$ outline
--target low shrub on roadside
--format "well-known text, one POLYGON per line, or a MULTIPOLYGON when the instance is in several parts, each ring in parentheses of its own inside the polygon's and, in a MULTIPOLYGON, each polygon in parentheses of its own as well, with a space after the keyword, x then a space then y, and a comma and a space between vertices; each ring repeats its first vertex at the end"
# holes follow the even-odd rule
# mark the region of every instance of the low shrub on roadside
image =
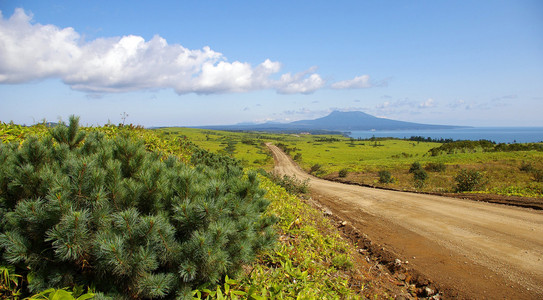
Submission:
POLYGON ((322 169, 322 165, 320 164, 313 164, 315 165, 311 166, 309 173, 311 174, 315 174, 319 173, 322 169))
POLYGON ((270 173, 263 174, 270 179, 276 184, 284 188, 288 192, 292 194, 306 194, 308 191, 309 179, 303 180, 298 179, 294 176, 290 176, 286 175, 281 176, 276 173, 270 172, 270 173))
POLYGON ((393 183, 394 182, 394 178, 393 178, 391 173, 389 171, 385 170, 382 170, 378 172, 379 180, 379 182, 385 184, 389 183, 393 183))
POLYGON ((345 178, 347 176, 348 172, 348 170, 344 168, 345 169, 341 169, 338 173, 338 176, 342 178, 345 178))
POLYGON ((457 184, 456 189, 457 192, 464 192, 473 191, 482 185, 484 176, 481 172, 474 170, 461 169, 455 178, 457 184))
POLYGON ((533 172, 535 170, 534 166, 530 163, 523 162, 519 168, 520 171, 525 172, 533 172))
POLYGON ((446 166, 443 162, 433 163, 431 162, 426 165, 425 170, 431 172, 443 172, 446 170, 446 166))
POLYGON ((531 172, 533 177, 533 180, 536 182, 543 182, 543 169, 536 169, 531 172))
POLYGON ((409 170, 409 173, 413 173, 417 171, 422 170, 422 167, 420 163, 418 162, 413 162, 409 170))
POLYGON ((427 172, 422 169, 420 169, 413 172, 413 174, 414 184, 417 189, 421 188, 424 186, 425 182, 428 178, 428 176, 427 172))

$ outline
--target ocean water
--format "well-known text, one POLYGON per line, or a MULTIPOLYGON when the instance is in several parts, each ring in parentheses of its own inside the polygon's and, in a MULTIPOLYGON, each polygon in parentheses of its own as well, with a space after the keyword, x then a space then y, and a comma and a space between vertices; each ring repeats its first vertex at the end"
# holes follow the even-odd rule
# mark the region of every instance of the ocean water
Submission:
POLYGON ((367 139, 373 137, 409 138, 413 136, 421 136, 425 138, 429 137, 433 139, 474 140, 479 140, 484 139, 500 143, 520 143, 543 142, 543 127, 474 127, 472 128, 444 129, 442 130, 402 130, 380 131, 352 131, 348 136, 355 138, 367 139))

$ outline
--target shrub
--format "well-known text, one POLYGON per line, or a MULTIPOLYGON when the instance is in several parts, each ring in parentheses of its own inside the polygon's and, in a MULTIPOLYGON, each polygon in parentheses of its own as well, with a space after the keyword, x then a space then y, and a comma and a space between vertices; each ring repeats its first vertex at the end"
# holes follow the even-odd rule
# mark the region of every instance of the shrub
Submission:
POLYGON ((527 172, 531 172, 535 171, 535 170, 534 166, 530 163, 523 162, 519 168, 520 171, 527 172))
POLYGON ((541 169, 535 169, 530 173, 532 173, 533 179, 536 182, 543 182, 543 170, 541 169))
POLYGON ((479 171, 471 170, 461 169, 455 178, 457 184, 456 191, 459 192, 473 191, 482 184, 483 176, 479 171))
POLYGON ((424 186, 425 182, 428 178, 428 176, 427 172, 422 169, 419 169, 413 172, 414 181, 414 184, 416 188, 421 188, 424 186))
POLYGON ((389 183, 393 183, 394 181, 394 180, 390 172, 386 170, 382 170, 378 172, 379 180, 379 182, 385 184, 389 183))
POLYGON ((409 170, 409 173, 413 173, 417 171, 422 170, 422 167, 420 163, 418 162, 413 162, 409 170))
POLYGON ((306 194, 308 191, 308 187, 309 179, 303 181, 298 179, 294 176, 290 176, 286 175, 281 176, 275 173, 265 173, 264 175, 271 179, 274 183, 279 185, 283 188, 290 193, 295 194, 306 194))
POLYGON ((446 169, 446 165, 442 162, 434 163, 430 162, 432 163, 428 163, 425 168, 427 171, 434 172, 444 172, 446 169))
POLYGON ((348 172, 348 170, 344 168, 345 169, 341 169, 338 173, 338 176, 342 178, 345 178, 347 176, 348 172))
POLYGON ((276 218, 263 215, 269 203, 263 196, 255 172, 244 176, 240 166, 217 163, 231 161, 201 152, 192 159, 202 162, 192 167, 171 156, 166 158, 146 150, 142 141, 123 135, 112 140, 99 133, 92 133, 85 137, 78 131, 78 118, 71 117, 69 126, 61 125, 51 130, 51 135, 40 139, 30 137, 20 147, 0 144, 0 265, 14 265, 17 273, 29 278, 28 287, 33 293, 49 288, 72 287, 76 285, 93 286, 99 297, 113 299, 144 299, 183 296, 199 284, 216 282, 227 274, 231 276, 239 272, 242 266, 253 259, 257 251, 273 244, 275 231, 272 226, 276 218))
POLYGON ((318 164, 313 164, 315 165, 311 166, 310 171, 309 173, 311 174, 315 174, 321 171, 322 165, 318 164))

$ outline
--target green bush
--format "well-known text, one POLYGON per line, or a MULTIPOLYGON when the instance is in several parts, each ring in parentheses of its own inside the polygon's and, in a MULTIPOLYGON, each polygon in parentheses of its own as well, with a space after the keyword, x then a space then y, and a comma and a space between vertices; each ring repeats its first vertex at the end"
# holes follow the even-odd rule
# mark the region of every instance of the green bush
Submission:
POLYGON ((379 180, 379 182, 385 184, 389 183, 393 183, 394 181, 394 180, 390 172, 386 170, 382 170, 378 172, 379 180))
POLYGON ((346 169, 342 169, 338 172, 338 176, 342 178, 345 178, 347 176, 348 172, 348 170, 346 169))
POLYGON ((413 172, 414 184, 416 188, 421 188, 424 186, 425 182, 428 178, 428 176, 427 172, 422 169, 419 169, 413 172))
POLYGON ((520 171, 526 172, 530 173, 528 172, 533 172, 535 170, 534 166, 530 163, 523 162, 519 168, 520 171))
POLYGON ((311 174, 315 174, 321 171, 322 167, 322 165, 318 164, 313 164, 315 165, 311 166, 310 171, 309 173, 311 174))
POLYGON ((275 173, 272 172, 264 174, 264 175, 271 179, 274 183, 284 188, 288 192, 294 194, 306 194, 309 189, 309 179, 303 180, 303 181, 298 179, 294 176, 290 176, 286 175, 281 176, 275 173))
POLYGON ((199 284, 215 283, 227 274, 233 276, 255 257, 257 251, 271 245, 276 231, 271 227, 276 218, 263 215, 269 203, 264 197, 255 173, 244 176, 238 165, 220 165, 233 160, 203 153, 192 157, 197 164, 192 167, 171 156, 166 158, 146 150, 142 141, 126 136, 110 139, 97 132, 84 136, 78 129, 78 118, 71 117, 69 126, 61 125, 51 130, 51 135, 41 139, 30 137, 21 146, 0 144, 0 265, 14 265, 16 273, 28 278, 28 287, 31 292, 82 285, 95 287, 97 299, 142 299, 183 297, 199 284))
POLYGON ((479 171, 462 169, 455 178, 457 184, 456 189, 457 192, 461 192, 472 191, 482 185, 483 179, 483 175, 479 171))
POLYGON ((430 162, 432 163, 428 163, 425 168, 427 171, 434 172, 444 172, 446 169, 446 165, 442 162, 434 163, 430 162))
POLYGON ((543 170, 541 169, 533 169, 535 170, 531 171, 533 178, 534 181, 537 182, 543 182, 543 170))
POLYGON ((422 170, 422 167, 420 163, 418 162, 413 162, 409 170, 409 173, 413 173, 417 171, 422 170))

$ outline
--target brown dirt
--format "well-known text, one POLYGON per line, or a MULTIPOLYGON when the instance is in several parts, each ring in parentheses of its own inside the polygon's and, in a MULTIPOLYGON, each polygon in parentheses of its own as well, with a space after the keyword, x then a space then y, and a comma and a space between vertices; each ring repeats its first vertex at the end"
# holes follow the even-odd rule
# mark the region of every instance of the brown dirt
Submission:
POLYGON ((543 299, 543 211, 433 195, 399 192, 331 182, 313 177, 304 172, 285 154, 275 146, 269 145, 276 161, 275 170, 281 174, 293 175, 300 179, 309 178, 313 198, 332 212, 334 217, 353 226, 351 238, 365 251, 374 252, 374 256, 379 257, 382 264, 390 268, 397 257, 403 267, 393 271, 407 282, 413 282, 420 287, 425 286, 439 290, 444 298, 471 299, 543 299))

